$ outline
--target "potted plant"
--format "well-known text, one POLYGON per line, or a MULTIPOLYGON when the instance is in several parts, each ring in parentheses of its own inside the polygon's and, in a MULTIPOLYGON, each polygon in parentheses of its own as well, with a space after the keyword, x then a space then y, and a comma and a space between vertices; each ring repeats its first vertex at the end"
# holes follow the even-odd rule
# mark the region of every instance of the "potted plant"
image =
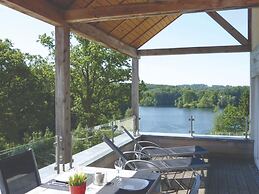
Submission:
POLYGON ((85 194, 86 187, 86 183, 87 177, 85 173, 79 172, 80 173, 75 173, 75 174, 69 177, 69 187, 71 194, 85 194))

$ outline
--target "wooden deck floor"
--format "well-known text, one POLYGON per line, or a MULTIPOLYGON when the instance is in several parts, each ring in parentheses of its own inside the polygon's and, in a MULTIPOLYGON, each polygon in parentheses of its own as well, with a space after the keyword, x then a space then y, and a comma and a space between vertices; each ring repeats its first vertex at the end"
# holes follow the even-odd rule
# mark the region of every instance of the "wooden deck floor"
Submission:
MULTIPOLYGON (((227 159, 216 157, 218 158, 212 158, 208 159, 210 166, 205 172, 205 179, 202 184, 200 189, 199 194, 259 194, 259 172, 256 168, 254 162, 249 160, 231 159, 227 159)), ((182 179, 181 177, 182 173, 176 176, 178 180, 183 182, 187 182, 191 179, 186 178, 182 179)), ((179 194, 186 193, 186 190, 180 189, 178 192, 179 194)), ((162 193, 175 193, 175 192, 168 190, 162 193)), ((183 176, 186 177, 190 177, 190 173, 183 176)), ((177 186, 172 186, 175 187, 177 186)))

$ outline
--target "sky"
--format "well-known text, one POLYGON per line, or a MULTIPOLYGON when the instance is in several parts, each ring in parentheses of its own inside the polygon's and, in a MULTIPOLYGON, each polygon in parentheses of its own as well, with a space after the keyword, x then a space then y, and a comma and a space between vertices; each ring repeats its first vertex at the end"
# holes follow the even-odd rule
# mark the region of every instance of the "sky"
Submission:
MULTIPOLYGON (((141 57, 139 65, 139 69, 140 79, 147 83, 172 85, 191 84, 224 85, 250 85, 249 77, 250 57, 249 53, 240 53, 228 54, 211 54, 189 55, 167 56, 141 57)), ((210 17, 204 13, 197 13, 193 14, 186 14, 180 17, 165 29, 140 48, 146 49, 161 48, 170 48, 202 46, 215 46, 237 44, 239 43, 225 31, 214 21, 210 17)), ((15 48, 18 48, 25 52, 33 54, 39 54, 46 57, 49 51, 36 41, 39 35, 44 33, 51 34, 55 27, 44 22, 25 15, 21 13, 0 5, 0 20, 1 24, 0 35, 0 39, 10 39, 13 43, 15 48)), ((234 11, 224 11, 219 13, 226 19, 245 36, 247 37, 247 10, 236 10, 234 11)))

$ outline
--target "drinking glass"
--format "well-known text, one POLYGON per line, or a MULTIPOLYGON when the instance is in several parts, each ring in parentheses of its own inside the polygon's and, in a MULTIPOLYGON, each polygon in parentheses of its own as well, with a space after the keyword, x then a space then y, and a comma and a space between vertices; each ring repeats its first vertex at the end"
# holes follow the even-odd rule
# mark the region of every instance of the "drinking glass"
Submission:
POLYGON ((116 177, 118 181, 118 185, 119 185, 121 180, 120 173, 121 169, 122 171, 123 163, 121 159, 120 159, 116 161, 115 160, 114 166, 117 172, 117 177, 116 177))

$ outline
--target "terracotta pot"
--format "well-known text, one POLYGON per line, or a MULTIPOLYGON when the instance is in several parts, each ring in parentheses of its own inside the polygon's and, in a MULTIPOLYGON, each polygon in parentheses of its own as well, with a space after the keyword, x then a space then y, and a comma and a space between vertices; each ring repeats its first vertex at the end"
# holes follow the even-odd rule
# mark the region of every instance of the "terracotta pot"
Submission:
POLYGON ((69 191, 70 189, 71 194, 85 194, 86 188, 86 183, 82 184, 84 185, 76 186, 69 186, 69 191))

